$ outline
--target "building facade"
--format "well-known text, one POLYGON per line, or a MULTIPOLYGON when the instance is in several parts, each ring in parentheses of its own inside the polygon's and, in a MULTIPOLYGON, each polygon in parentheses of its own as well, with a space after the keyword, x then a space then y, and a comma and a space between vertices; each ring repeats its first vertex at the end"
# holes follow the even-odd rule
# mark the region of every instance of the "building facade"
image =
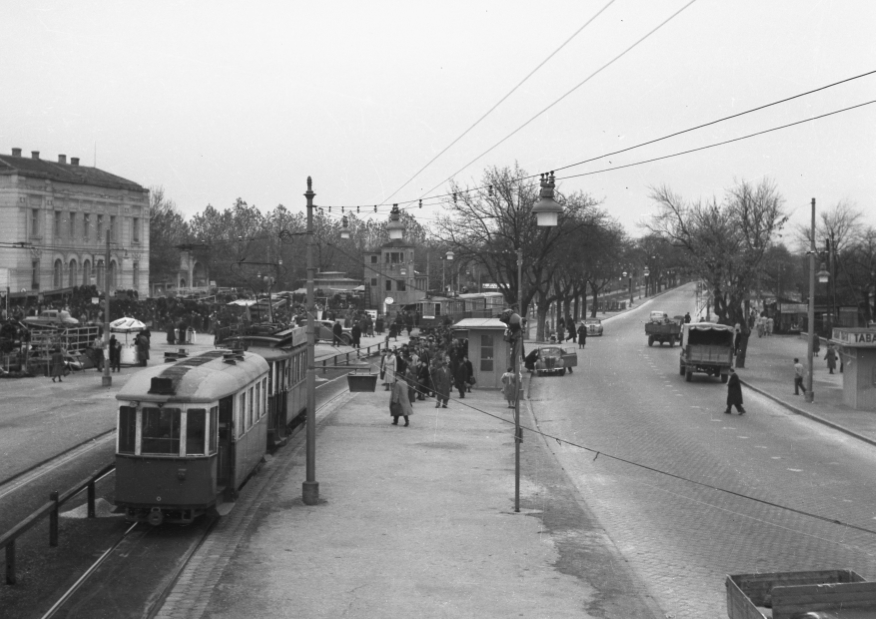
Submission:
POLYGON ((382 246, 378 252, 366 253, 364 257, 365 299, 366 306, 383 314, 389 313, 403 309, 407 306, 411 306, 426 297, 427 283, 426 276, 415 271, 414 266, 414 247, 401 240, 393 240, 382 246))
POLYGON ((23 157, 20 148, 12 148, 12 155, 0 155, 0 278, 12 292, 40 293, 93 284, 103 291, 108 268, 110 291, 134 289, 144 298, 149 292, 149 191, 135 183, 96 168, 79 165, 79 159, 59 155, 57 161, 42 160, 38 151, 32 151, 31 157, 23 157), (107 231, 110 235, 109 260, 107 260, 107 231))

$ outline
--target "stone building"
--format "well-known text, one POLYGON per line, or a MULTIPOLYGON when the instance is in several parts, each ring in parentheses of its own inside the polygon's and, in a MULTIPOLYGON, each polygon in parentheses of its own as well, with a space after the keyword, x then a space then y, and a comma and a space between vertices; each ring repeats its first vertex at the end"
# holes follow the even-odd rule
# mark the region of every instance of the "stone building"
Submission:
POLYGON ((90 284, 104 288, 105 268, 109 268, 110 290, 132 289, 145 298, 149 291, 149 191, 138 184, 93 167, 81 166, 78 158, 59 155, 57 161, 42 160, 38 151, 32 151, 30 158, 23 157, 20 148, 13 148, 11 155, 0 155, 0 277, 13 292, 46 292, 90 284), (110 232, 110 258, 106 265, 106 231, 110 232))

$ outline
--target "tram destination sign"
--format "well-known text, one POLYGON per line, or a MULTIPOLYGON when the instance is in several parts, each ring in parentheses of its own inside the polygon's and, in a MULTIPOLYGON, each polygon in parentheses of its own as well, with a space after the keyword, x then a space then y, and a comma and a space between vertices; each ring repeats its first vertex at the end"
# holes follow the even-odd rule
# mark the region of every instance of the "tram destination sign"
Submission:
POLYGON ((858 328, 860 329, 848 328, 833 328, 831 340, 844 346, 865 348, 876 348, 876 329, 858 328))

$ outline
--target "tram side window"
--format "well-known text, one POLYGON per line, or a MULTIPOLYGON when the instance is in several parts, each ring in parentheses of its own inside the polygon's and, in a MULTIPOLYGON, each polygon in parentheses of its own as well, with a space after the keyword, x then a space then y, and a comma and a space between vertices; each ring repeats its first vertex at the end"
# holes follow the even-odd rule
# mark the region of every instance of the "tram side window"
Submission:
POLYGON ((187 412, 186 437, 186 455, 205 455, 206 424, 206 409, 189 409, 187 412))
POLYGON ((170 455, 178 455, 180 450, 180 408, 170 408, 144 407, 142 413, 142 437, 141 454, 170 455))
POLYGON ((255 408, 254 415, 255 419, 261 418, 262 412, 262 398, 261 400, 262 382, 256 384, 255 389, 255 408))
POLYGON ((210 455, 216 453, 218 441, 218 407, 212 407, 210 410, 210 425, 209 423, 210 430, 209 451, 210 455))
POLYGON ((239 399, 238 415, 239 419, 236 425, 237 429, 237 436, 239 437, 243 435, 246 429, 246 393, 245 391, 240 394, 239 399))
POLYGON ((118 448, 118 453, 135 454, 136 428, 136 408, 128 406, 121 406, 119 411, 118 448))

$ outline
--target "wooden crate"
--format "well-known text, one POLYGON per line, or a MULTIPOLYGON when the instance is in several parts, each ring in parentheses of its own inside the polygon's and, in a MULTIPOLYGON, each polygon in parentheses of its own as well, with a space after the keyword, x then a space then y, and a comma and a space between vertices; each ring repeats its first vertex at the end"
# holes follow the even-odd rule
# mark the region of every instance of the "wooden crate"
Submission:
POLYGON ((815 611, 845 612, 842 617, 876 617, 876 582, 868 582, 852 570, 824 570, 820 571, 728 575, 726 579, 728 618, 733 619, 763 619, 768 616, 777 619, 788 619, 796 613, 815 611), (771 606, 771 612, 765 606, 771 606))

